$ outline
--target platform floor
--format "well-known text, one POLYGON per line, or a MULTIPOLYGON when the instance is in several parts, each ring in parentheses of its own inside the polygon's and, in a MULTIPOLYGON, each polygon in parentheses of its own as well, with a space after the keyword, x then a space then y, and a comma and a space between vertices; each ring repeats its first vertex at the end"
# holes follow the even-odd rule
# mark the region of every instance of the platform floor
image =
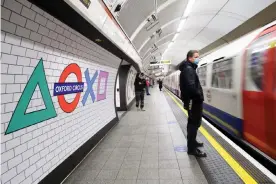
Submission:
POLYGON ((206 184, 207 181, 195 157, 187 155, 186 148, 186 139, 163 93, 156 88, 151 88, 151 96, 146 96, 145 101, 145 112, 139 111, 134 107, 122 117, 120 121, 75 170, 64 183, 67 184, 154 184, 206 184))

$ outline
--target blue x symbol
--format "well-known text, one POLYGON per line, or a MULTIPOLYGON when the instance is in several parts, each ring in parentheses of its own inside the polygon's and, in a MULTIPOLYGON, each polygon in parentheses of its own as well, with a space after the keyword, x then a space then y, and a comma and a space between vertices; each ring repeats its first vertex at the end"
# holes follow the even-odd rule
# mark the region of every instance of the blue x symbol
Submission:
POLYGON ((85 77, 87 84, 87 89, 84 96, 83 97, 82 102, 83 106, 84 106, 87 100, 89 93, 91 97, 94 104, 95 99, 95 95, 93 89, 93 85, 98 75, 98 71, 95 72, 94 75, 90 81, 90 78, 89 71, 87 68, 85 72, 85 77))

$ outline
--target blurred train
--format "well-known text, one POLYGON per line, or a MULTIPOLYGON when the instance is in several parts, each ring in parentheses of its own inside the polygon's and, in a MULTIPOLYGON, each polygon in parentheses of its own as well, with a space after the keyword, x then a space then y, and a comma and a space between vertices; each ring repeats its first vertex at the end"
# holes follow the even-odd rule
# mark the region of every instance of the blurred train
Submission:
MULTIPOLYGON (((233 42, 202 58, 199 64, 197 71, 204 93, 204 116, 210 120, 218 126, 237 138, 244 140, 270 157, 275 160, 276 158, 276 20, 272 23, 250 33, 233 42)), ((168 76, 164 79, 164 85, 179 97, 180 95, 179 80, 180 70, 168 76)))

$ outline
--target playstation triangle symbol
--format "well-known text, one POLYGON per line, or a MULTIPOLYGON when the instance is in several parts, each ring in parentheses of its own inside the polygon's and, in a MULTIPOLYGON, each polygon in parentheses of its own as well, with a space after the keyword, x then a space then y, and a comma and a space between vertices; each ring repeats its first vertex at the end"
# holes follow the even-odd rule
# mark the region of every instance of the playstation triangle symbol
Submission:
POLYGON ((53 118, 57 116, 51 97, 46 79, 42 58, 41 58, 34 70, 29 80, 26 85, 24 90, 14 111, 6 131, 5 134, 8 134, 33 125, 44 121, 53 118), (26 112, 26 111, 34 93, 37 85, 38 85, 41 93, 41 96, 43 100, 45 105, 45 109, 40 110, 27 113, 26 112))

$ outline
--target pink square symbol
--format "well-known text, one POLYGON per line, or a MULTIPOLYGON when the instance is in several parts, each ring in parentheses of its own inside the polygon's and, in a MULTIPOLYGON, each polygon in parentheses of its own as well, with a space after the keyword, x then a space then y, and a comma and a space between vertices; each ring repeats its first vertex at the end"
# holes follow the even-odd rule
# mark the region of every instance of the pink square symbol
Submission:
POLYGON ((97 101, 100 101, 106 99, 106 95, 107 87, 108 77, 109 73, 104 71, 100 71, 98 81, 97 96, 97 101))

